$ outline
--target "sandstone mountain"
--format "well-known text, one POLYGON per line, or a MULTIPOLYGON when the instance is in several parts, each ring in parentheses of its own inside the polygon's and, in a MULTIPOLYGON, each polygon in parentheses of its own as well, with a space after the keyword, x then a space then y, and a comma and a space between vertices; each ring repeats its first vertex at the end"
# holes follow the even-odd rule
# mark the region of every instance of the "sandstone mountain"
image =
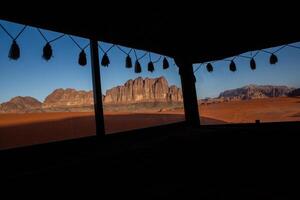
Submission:
POLYGON ((93 92, 91 91, 81 91, 83 90, 77 91, 78 90, 67 88, 69 89, 58 89, 54 90, 51 94, 46 97, 42 107, 44 108, 42 109, 50 109, 56 107, 68 107, 85 106, 89 106, 93 105, 93 92))
POLYGON ((252 99, 267 98, 276 97, 287 96, 290 92, 294 90, 294 88, 291 88, 286 86, 282 86, 262 85, 248 85, 243 87, 235 89, 229 90, 227 90, 221 93, 220 94, 218 98, 220 99, 233 100, 247 100, 252 99))
POLYGON ((41 112, 42 104, 41 102, 34 98, 26 96, 26 97, 17 96, 17 97, 12 98, 10 101, 0 104, 0 113, 7 113, 5 112, 14 113, 20 113, 37 112, 41 112))
POLYGON ((299 97, 300 95, 300 88, 296 89, 288 93, 288 96, 291 97, 299 97))
POLYGON ((106 91, 106 95, 104 97, 104 104, 123 104, 143 102, 182 102, 183 100, 182 93, 181 89, 173 85, 169 87, 167 80, 163 77, 156 78, 150 79, 152 78, 144 78, 139 77, 134 80, 128 80, 124 85, 115 87, 106 91))
MULTIPOLYGON (((169 87, 167 80, 163 77, 155 78, 144 78, 139 77, 133 80, 128 80, 124 85, 120 86, 114 87, 106 91, 106 95, 103 96, 103 104, 126 104, 148 102, 164 102, 168 103, 177 102, 181 102, 183 101, 181 89, 173 85, 169 87)), ((45 109, 61 107, 72 107, 93 106, 93 91, 78 91, 74 89, 57 89, 53 92, 47 96, 43 104, 43 108, 45 109)))

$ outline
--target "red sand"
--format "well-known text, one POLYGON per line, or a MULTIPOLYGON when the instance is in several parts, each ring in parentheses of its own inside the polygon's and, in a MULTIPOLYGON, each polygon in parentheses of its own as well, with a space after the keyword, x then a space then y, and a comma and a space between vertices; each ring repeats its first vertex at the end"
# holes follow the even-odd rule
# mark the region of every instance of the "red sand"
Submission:
MULTIPOLYGON (((83 137, 95 135, 95 124, 94 113, 79 113, 72 112, 68 113, 39 113, 17 114, 0 114, 0 149, 4 149, 21 146, 24 146, 68 139, 83 137)), ((157 114, 152 113, 148 114, 137 114, 139 113, 131 114, 127 113, 117 114, 107 113, 105 116, 105 127, 107 134, 112 133, 135 129, 161 125, 178 122, 184 120, 184 114, 157 114)))
POLYGON ((207 105, 200 105, 199 111, 202 117, 207 117, 227 122, 228 123, 254 123, 257 118, 262 122, 268 122, 291 121, 300 121, 300 98, 296 98, 278 97, 280 98, 257 99, 253 100, 241 101, 237 101, 218 103, 207 105))

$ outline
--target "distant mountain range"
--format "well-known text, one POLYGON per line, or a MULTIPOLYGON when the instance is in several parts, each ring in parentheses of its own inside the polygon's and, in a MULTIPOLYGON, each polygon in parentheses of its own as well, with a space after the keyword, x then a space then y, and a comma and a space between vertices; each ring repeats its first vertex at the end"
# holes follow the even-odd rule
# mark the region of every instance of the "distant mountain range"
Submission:
POLYGON ((291 97, 300 96, 300 89, 298 89, 291 87, 284 86, 264 85, 256 85, 252 84, 243 87, 229 90, 224 90, 226 91, 221 92, 217 98, 208 98, 200 100, 202 102, 211 102, 218 101, 216 102, 231 101, 249 100, 254 99, 268 98, 281 97, 287 96, 291 97))
MULTIPOLYGON (((182 108, 183 97, 181 89, 173 85, 169 86, 168 82, 164 77, 154 78, 144 78, 139 77, 133 80, 129 80, 123 85, 112 88, 106 91, 106 94, 102 96, 105 111, 122 111, 149 110, 175 109, 182 108)), ((88 111, 93 111, 93 92, 71 89, 57 89, 55 90, 45 98, 43 103, 32 97, 24 97, 18 96, 11 99, 10 101, 0 104, 0 113, 16 113, 39 112, 49 112, 58 111, 62 112, 71 111, 77 112, 88 111)), ((224 91, 220 93, 217 98, 208 98, 200 100, 201 103, 208 103, 257 99, 279 97, 287 96, 291 97, 300 96, 300 89, 284 86, 262 85, 248 85, 243 87, 224 91)))
MULTIPOLYGON (((168 82, 164 77, 152 78, 144 78, 139 77, 133 80, 129 80, 123 85, 112 88, 106 91, 106 95, 102 96, 104 107, 109 110, 123 109, 121 110, 152 108, 160 109, 167 107, 181 106, 183 99, 181 89, 173 85, 169 86, 168 82)), ((71 88, 65 89, 60 89, 55 90, 45 98, 43 103, 32 97, 24 97, 18 96, 11 99, 10 101, 0 104, 0 113, 24 113, 31 112, 72 111, 89 111, 93 110, 93 91, 79 91, 71 88)))
POLYGON ((221 93, 220 94, 218 98, 226 98, 242 100, 256 99, 265 98, 287 96, 296 88, 293 88, 285 86, 262 85, 248 85, 243 87, 235 89, 229 90, 227 90, 221 93))

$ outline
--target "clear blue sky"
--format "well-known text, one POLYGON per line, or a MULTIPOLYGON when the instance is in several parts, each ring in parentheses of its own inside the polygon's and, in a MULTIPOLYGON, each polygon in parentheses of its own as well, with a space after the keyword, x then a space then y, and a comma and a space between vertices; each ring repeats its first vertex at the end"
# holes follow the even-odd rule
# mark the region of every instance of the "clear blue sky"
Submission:
MULTIPOLYGON (((74 88, 80 90, 92 90, 92 86, 90 60, 90 52, 89 46, 86 50, 88 63, 85 67, 78 66, 77 61, 80 50, 68 37, 64 37, 52 43, 53 55, 54 57, 48 62, 42 59, 42 49, 45 44, 44 40, 35 28, 31 27, 27 28, 17 41, 21 49, 21 57, 16 61, 8 59, 8 54, 11 43, 11 40, 1 28, 0 31, 0 103, 5 102, 16 96, 31 96, 36 98, 41 101, 54 90, 58 88, 74 88)), ((101 67, 101 75, 102 89, 104 93, 108 89, 114 86, 124 84, 127 80, 137 78, 138 76, 145 77, 154 77, 165 76, 170 85, 174 84, 180 87, 180 78, 178 74, 178 70, 174 63, 173 59, 168 58, 171 67, 167 70, 162 70, 162 59, 156 64, 155 71, 151 73, 147 71, 147 64, 149 60, 148 56, 144 57, 140 62, 142 66, 142 73, 138 74, 134 73, 133 68, 129 69, 125 69, 125 59, 126 55, 116 48, 112 48, 108 53, 111 63, 108 68, 101 67)), ((9 31, 14 36, 22 29, 23 25, 13 23, 0 20, 0 23, 6 27, 9 31)), ((60 33, 42 30, 46 37, 50 40, 60 35, 60 33)), ((85 46, 89 41, 83 38, 74 37, 81 46, 85 46)), ((101 43, 102 49, 108 49, 111 44, 101 43)), ((160 55, 152 54, 152 60, 157 59, 160 55)), ((137 51, 138 56, 144 55, 144 51, 137 51)), ((134 65, 135 57, 132 51, 131 56, 134 65)), ((99 50, 101 59, 103 53, 99 50)), ((123 47, 127 52, 129 49, 123 47)))
MULTIPOLYGON (((48 62, 42 59, 42 49, 45 43, 43 39, 34 27, 28 27, 17 41, 21 49, 21 57, 18 61, 9 60, 8 53, 11 43, 11 39, 0 28, 0 103, 7 101, 13 97, 18 96, 31 96, 43 101, 45 97, 55 89, 60 88, 73 88, 81 90, 91 90, 92 88, 89 47, 86 49, 88 64, 86 67, 82 67, 77 64, 78 55, 80 51, 68 37, 61 38, 61 39, 52 43, 53 53, 54 57, 48 62)), ((300 87, 300 81, 299 77, 300 73, 300 50, 288 47, 277 53, 279 61, 276 65, 269 65, 269 55, 264 53, 258 54, 256 58, 257 70, 252 71, 249 66, 249 60, 244 58, 236 58, 237 71, 234 73, 228 70, 228 62, 220 61, 213 63, 214 69, 213 73, 207 73, 205 66, 201 67, 195 74, 197 80, 196 85, 198 98, 213 97, 218 96, 219 93, 227 89, 231 89, 250 84, 261 84, 284 85, 296 87, 300 87)), ((133 79, 139 76, 146 77, 152 77, 165 76, 170 84, 174 84, 180 87, 180 78, 178 74, 178 70, 172 59, 169 59, 170 67, 168 70, 162 70, 162 60, 158 63, 153 74, 147 71, 148 56, 141 60, 143 71, 141 74, 135 74, 133 69, 126 69, 124 65, 125 55, 118 48, 114 48, 108 53, 111 63, 108 68, 101 67, 101 79, 103 92, 114 86, 123 84, 129 79, 133 79)), ((6 27, 15 36, 23 26, 18 24, 13 23, 0 20, 0 23, 6 27)), ((61 34, 44 30, 43 33, 51 40, 61 34)), ((88 43, 88 39, 74 37, 80 45, 84 46, 88 43)), ((101 43, 104 49, 108 49, 110 44, 101 43)), ((152 59, 155 60, 160 55, 152 54, 152 59)), ((139 56, 143 55, 144 51, 137 51, 139 56)), ((134 55, 132 52, 131 56, 134 64, 134 55)), ((195 63, 194 70, 200 65, 195 63)), ((279 47, 268 49, 271 51, 279 47)), ((300 46, 300 43, 295 43, 296 46, 300 46)), ((103 54, 100 50, 100 59, 103 54)), ((246 53, 243 55, 250 55, 250 53, 246 53)))

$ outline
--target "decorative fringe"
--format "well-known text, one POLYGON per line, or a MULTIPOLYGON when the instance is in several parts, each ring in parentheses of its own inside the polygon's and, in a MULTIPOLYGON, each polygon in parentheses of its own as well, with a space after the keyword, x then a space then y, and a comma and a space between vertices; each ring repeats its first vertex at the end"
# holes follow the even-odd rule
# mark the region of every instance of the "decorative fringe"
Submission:
POLYGON ((163 69, 168 69, 169 67, 169 63, 167 59, 165 58, 167 57, 164 57, 163 62, 163 69))
POLYGON ((11 59, 15 60, 19 59, 20 55, 20 49, 17 43, 16 44, 16 40, 13 40, 13 41, 10 48, 8 57, 11 59))
POLYGON ((102 66, 107 67, 108 67, 108 66, 110 63, 110 61, 107 55, 107 53, 105 53, 102 58, 101 63, 102 66))
POLYGON ((47 42, 45 46, 43 48, 43 53, 42 57, 47 61, 49 61, 51 59, 52 55, 53 51, 52 53, 52 48, 49 42, 47 42))
POLYGON ((206 66, 208 72, 213 72, 213 67, 211 63, 208 63, 206 66))
POLYGON ((153 72, 154 70, 154 65, 152 61, 151 60, 148 64, 148 70, 149 72, 153 72))
POLYGON ((277 63, 278 61, 278 59, 276 55, 272 53, 270 57, 270 61, 269 59, 270 64, 272 64, 272 65, 277 63))
POLYGON ((253 57, 250 61, 250 67, 253 71, 254 70, 256 69, 256 63, 253 57))
POLYGON ((141 73, 141 66, 138 60, 136 60, 135 65, 135 73, 141 73))
POLYGON ((127 54, 126 61, 126 68, 132 68, 132 61, 130 56, 128 55, 127 54))
POLYGON ((84 66, 87 64, 87 60, 85 51, 83 50, 82 50, 79 55, 78 62, 79 65, 84 66))
POLYGON ((229 66, 230 71, 235 72, 236 70, 236 63, 235 65, 234 61, 231 61, 230 65, 229 66))

